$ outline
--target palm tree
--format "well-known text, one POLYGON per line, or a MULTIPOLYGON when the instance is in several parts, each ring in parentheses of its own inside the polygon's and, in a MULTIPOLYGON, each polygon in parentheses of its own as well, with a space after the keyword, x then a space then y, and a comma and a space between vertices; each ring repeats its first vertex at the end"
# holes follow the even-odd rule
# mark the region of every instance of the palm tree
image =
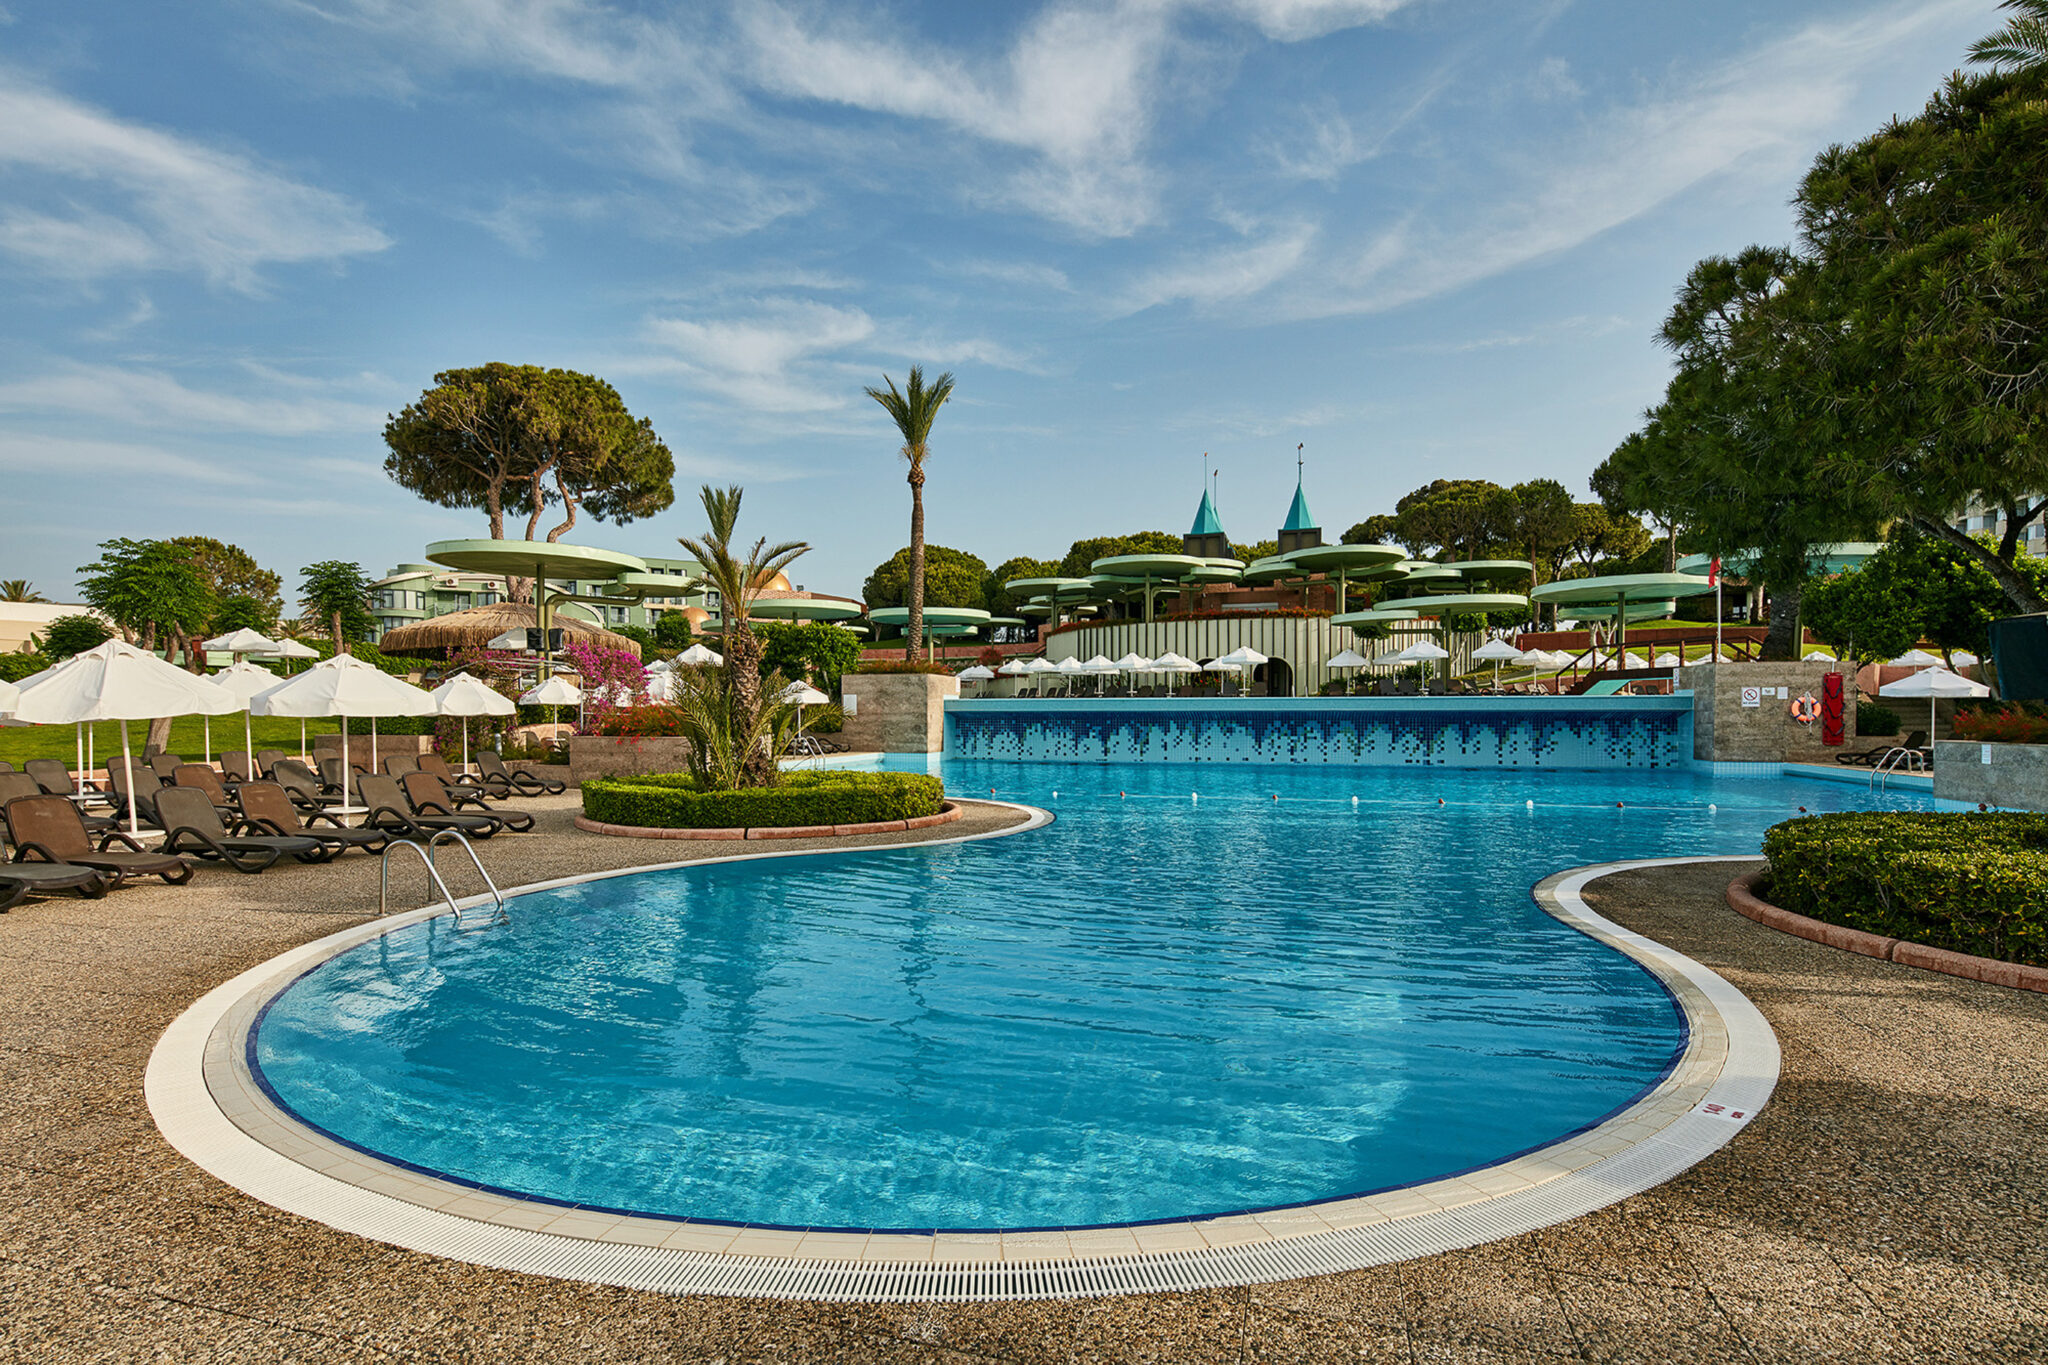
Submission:
POLYGON ((48 599, 34 590, 33 585, 29 580, 18 579, 16 580, 0 580, 0 601, 27 603, 46 603, 48 599))
MULTIPOLYGON (((778 573, 811 548, 804 542, 786 542, 770 547, 763 537, 743 557, 733 539, 744 490, 738 485, 719 490, 705 484, 699 494, 710 528, 701 538, 678 537, 678 542, 704 569, 696 583, 719 593, 722 642, 733 733, 751 735, 760 730, 762 702, 759 663, 762 649, 749 624, 752 604, 778 573)), ((744 770, 748 785, 773 785, 778 774, 773 755, 764 747, 749 747, 744 770)))
POLYGON ((1968 55, 1973 62, 2021 70, 2036 70, 2048 66, 2048 0, 2002 0, 2000 8, 2019 12, 2018 16, 2009 20, 2004 28, 1985 37, 1971 46, 1968 55))
POLYGON ((930 432, 939 409, 949 399, 955 385, 952 373, 941 374, 928 388, 924 385, 921 367, 912 366, 905 389, 901 393, 885 373, 886 391, 869 386, 864 392, 884 407, 896 424, 904 441, 901 452, 910 464, 907 480, 913 493, 909 552, 906 659, 915 659, 920 646, 923 626, 924 568, 924 515, 922 492, 925 481, 924 462, 927 456, 930 432))

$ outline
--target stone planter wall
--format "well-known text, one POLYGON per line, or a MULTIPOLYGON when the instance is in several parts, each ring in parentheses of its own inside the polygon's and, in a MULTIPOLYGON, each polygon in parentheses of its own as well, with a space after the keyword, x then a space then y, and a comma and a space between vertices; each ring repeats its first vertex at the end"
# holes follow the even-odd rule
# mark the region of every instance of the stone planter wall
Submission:
POLYGON ((2012 809, 2048 811, 2048 746, 2020 744, 1984 744, 1968 741, 1941 741, 1934 746, 1934 794, 1939 798, 2012 809))
POLYGON ((1853 676, 1844 675, 1844 745, 1837 747, 1822 744, 1823 723, 1802 724, 1790 716, 1791 701, 1808 692, 1818 700, 1822 695, 1822 678, 1835 667, 1824 662, 1704 663, 1680 668, 1678 686, 1694 693, 1694 757, 1700 761, 1833 763, 1835 754, 1856 746, 1855 716, 1858 694, 1853 676), (1757 687, 1765 692, 1755 707, 1742 706, 1743 688, 1757 687))
POLYGON ((658 737, 636 738, 601 736, 574 736, 569 739, 569 780, 573 786, 588 778, 686 771, 689 742, 679 737, 658 737))
POLYGON ((958 680, 950 676, 911 673, 905 674, 845 674, 841 684, 846 723, 840 739, 851 748, 864 751, 938 753, 944 748, 944 702, 959 695, 958 680))
MULTIPOLYGON (((433 737, 424 735, 379 735, 376 739, 373 754, 372 737, 368 735, 348 735, 347 754, 352 765, 358 765, 382 774, 384 760, 392 756, 415 756, 433 752, 433 737)), ((342 737, 338 734, 324 734, 313 737, 313 751, 316 758, 342 756, 342 737)))

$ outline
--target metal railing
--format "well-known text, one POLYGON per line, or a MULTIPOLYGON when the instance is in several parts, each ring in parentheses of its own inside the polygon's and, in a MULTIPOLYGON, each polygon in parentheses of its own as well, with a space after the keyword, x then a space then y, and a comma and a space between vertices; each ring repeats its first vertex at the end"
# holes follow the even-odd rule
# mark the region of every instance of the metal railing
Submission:
POLYGON ((1874 767, 1869 783, 1870 790, 1882 791, 1889 775, 1900 772, 1917 772, 1927 769, 1925 754, 1917 748, 1899 746, 1888 750, 1874 767))
MULTIPOLYGON (((443 841, 451 841, 459 845, 467 855, 487 888, 491 901, 491 912, 485 920, 486 924, 509 923, 503 896, 485 869, 469 840, 453 828, 437 831, 424 845, 408 839, 391 840, 385 847, 381 857, 379 915, 388 914, 389 866, 392 854, 399 848, 410 848, 421 857, 423 866, 448 908, 457 927, 465 927, 465 910, 449 890, 436 865, 435 850, 443 841)), ((470 916, 484 907, 479 905, 468 908, 470 916)))

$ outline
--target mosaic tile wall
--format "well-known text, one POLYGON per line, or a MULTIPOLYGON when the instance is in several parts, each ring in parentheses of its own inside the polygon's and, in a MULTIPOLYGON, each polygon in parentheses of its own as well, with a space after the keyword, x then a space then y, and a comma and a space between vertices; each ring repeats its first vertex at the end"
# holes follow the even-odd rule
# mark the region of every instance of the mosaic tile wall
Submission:
POLYGON ((1691 698, 1681 697, 1618 700, 1410 699, 1186 702, 972 701, 947 705, 946 753, 963 758, 1021 761, 1094 762, 1220 762, 1491 767, 1601 768, 1689 766, 1693 762, 1691 698))

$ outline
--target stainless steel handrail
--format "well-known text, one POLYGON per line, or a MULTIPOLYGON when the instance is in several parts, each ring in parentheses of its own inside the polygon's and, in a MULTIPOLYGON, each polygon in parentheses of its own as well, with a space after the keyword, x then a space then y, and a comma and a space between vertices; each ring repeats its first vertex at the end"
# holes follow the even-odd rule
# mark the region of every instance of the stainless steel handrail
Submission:
POLYGON ((1898 746, 1886 751, 1873 770, 1868 785, 1871 790, 1884 790, 1884 780, 1893 773, 1903 771, 1913 772, 1923 770, 1926 765, 1925 757, 1919 749, 1902 746, 1898 746))
POLYGON ((392 853, 401 848, 409 848, 419 855, 434 887, 440 894, 458 927, 464 924, 464 909, 453 896, 438 870, 434 854, 436 848, 444 839, 451 839, 463 847, 488 889, 493 904, 489 923, 508 923, 503 896, 481 863, 469 841, 457 830, 444 829, 433 835, 424 846, 409 839, 392 839, 383 849, 380 864, 379 916, 388 914, 389 866, 392 853))

